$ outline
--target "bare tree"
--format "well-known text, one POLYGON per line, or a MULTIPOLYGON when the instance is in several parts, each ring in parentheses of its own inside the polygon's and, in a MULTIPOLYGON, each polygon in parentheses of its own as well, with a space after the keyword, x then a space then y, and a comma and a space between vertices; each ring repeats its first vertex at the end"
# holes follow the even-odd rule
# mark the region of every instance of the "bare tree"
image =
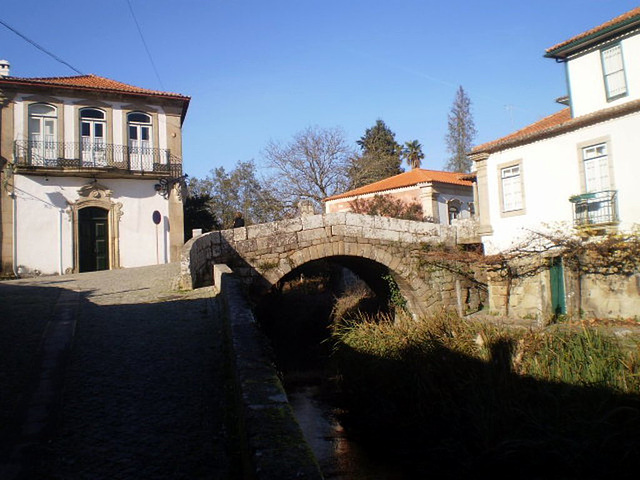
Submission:
POLYGON ((295 208, 300 200, 311 200, 316 207, 320 207, 322 199, 346 190, 348 183, 347 171, 349 159, 353 156, 353 152, 346 142, 344 132, 338 128, 329 128, 310 127, 294 135, 292 140, 285 144, 273 141, 269 142, 264 151, 267 162, 267 166, 273 170, 271 186, 278 195, 278 199, 286 204, 290 208, 295 208))

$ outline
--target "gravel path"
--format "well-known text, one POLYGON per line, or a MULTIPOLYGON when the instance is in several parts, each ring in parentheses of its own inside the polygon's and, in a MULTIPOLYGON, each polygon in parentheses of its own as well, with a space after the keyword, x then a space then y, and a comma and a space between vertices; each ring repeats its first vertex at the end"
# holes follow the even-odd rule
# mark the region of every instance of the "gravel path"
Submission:
MULTIPOLYGON (((178 272, 178 265, 165 265, 16 282, 9 282, 14 288, 22 283, 29 288, 41 288, 45 282, 49 287, 79 292, 73 346, 64 370, 64 390, 55 428, 22 477, 61 479, 228 479, 233 471, 225 425, 227 359, 224 355, 222 328, 211 288, 182 293, 171 291, 171 281, 178 272)), ((49 311, 39 306, 39 315, 49 311)))

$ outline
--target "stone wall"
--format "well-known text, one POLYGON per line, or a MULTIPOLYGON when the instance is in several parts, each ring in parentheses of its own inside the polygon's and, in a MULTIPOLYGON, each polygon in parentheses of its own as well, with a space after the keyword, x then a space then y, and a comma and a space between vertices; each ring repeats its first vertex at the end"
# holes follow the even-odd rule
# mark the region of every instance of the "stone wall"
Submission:
MULTIPOLYGON (((575 318, 640 318, 640 272, 630 276, 624 275, 580 274, 565 267, 564 276, 566 315, 575 318)), ((494 314, 512 317, 536 319, 542 323, 553 318, 549 268, 543 268, 535 274, 513 279, 509 287, 507 280, 495 274, 489 276, 489 310, 494 314)), ((531 262, 545 261, 543 259, 535 259, 531 262)))
POLYGON ((249 305, 244 297, 240 282, 226 265, 214 265, 215 285, 220 292, 225 318, 229 325, 231 352, 234 370, 236 400, 239 405, 240 427, 243 445, 243 477, 259 480, 304 479, 323 479, 318 464, 299 427, 268 351, 266 338, 258 328, 249 305))

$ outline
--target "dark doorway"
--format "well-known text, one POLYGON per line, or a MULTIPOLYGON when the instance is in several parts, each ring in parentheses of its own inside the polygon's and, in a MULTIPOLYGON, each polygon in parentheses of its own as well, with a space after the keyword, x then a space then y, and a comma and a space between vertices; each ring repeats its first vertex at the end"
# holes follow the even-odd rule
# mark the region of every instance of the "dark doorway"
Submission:
POLYGON ((89 207, 79 210, 79 219, 78 223, 79 233, 79 272, 85 272, 103 270, 109 269, 109 242, 108 211, 104 209, 96 207, 89 207))

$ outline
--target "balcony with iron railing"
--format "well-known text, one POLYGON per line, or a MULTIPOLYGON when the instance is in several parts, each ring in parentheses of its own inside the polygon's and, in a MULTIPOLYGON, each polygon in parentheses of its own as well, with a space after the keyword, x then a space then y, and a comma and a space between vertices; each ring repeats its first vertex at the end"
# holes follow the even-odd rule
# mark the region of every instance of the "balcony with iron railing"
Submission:
POLYGON ((53 174, 77 174, 89 173, 93 175, 103 174, 112 176, 127 175, 145 175, 179 177, 182 173, 182 166, 181 159, 171 154, 168 149, 145 147, 135 147, 97 142, 60 142, 48 141, 16 140, 14 144, 14 158, 17 171, 27 171, 32 173, 53 174))
POLYGON ((570 202, 573 203, 573 212, 574 226, 578 227, 611 225, 618 223, 619 219, 618 215, 617 194, 617 190, 607 190, 596 192, 590 192, 570 197, 570 202))

